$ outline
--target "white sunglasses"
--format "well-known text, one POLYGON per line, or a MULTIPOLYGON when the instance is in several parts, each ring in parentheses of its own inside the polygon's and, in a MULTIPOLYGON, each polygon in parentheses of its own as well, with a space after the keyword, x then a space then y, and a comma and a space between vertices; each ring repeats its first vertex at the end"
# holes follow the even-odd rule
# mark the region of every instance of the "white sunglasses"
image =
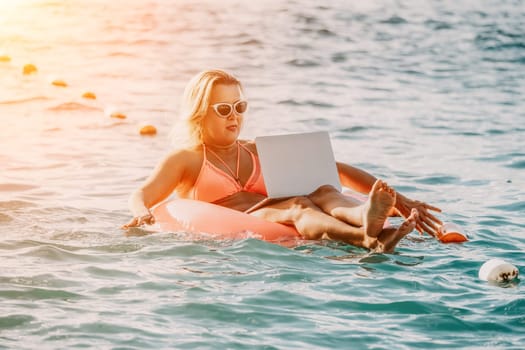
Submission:
POLYGON ((227 118, 234 112, 239 115, 243 114, 247 110, 248 104, 245 100, 240 100, 232 104, 224 102, 211 105, 210 107, 212 107, 217 115, 222 118, 227 118))

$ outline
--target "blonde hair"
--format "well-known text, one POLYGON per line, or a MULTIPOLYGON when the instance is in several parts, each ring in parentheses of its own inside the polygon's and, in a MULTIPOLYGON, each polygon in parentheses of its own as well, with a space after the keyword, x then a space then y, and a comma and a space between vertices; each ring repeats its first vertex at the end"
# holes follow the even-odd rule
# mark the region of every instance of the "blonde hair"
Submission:
POLYGON ((239 80, 231 74, 223 70, 217 69, 212 69, 203 71, 194 76, 188 83, 184 91, 181 102, 179 117, 175 124, 171 134, 174 145, 179 148, 196 146, 203 142, 202 135, 202 122, 210 105, 209 102, 213 87, 218 84, 238 85, 242 91, 242 86, 239 80))

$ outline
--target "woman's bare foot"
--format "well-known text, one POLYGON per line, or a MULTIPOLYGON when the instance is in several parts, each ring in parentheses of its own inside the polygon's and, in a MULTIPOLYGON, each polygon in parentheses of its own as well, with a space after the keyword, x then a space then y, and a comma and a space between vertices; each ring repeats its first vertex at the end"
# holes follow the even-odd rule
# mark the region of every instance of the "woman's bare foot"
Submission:
POLYGON ((417 219, 419 214, 416 209, 412 209, 410 216, 406 218, 404 222, 398 227, 388 228, 383 229, 380 234, 377 238, 377 243, 374 249, 375 252, 385 253, 392 252, 401 239, 414 230, 416 225, 417 219))
POLYGON ((363 208, 363 227, 368 237, 378 237, 382 230, 384 223, 395 204, 395 199, 396 195, 394 190, 381 180, 377 179, 369 193, 369 197, 363 208))

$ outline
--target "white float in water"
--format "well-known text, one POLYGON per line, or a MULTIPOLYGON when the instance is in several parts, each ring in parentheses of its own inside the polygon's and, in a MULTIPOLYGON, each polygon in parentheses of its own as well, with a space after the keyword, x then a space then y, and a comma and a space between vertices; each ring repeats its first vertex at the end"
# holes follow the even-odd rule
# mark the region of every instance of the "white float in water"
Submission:
POLYGON ((482 265, 479 271, 479 277, 481 280, 495 282, 501 282, 510 281, 518 277, 519 272, 517 267, 501 259, 491 259, 482 265))

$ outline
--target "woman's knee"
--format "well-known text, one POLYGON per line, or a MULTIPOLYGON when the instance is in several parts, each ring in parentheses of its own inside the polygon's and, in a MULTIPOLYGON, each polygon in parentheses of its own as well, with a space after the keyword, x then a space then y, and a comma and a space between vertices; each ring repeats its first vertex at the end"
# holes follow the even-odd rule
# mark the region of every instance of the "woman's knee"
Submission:
POLYGON ((323 185, 318 188, 307 197, 309 197, 313 196, 314 197, 321 197, 325 196, 329 194, 338 193, 340 193, 334 186, 326 184, 327 185, 323 185))
POLYGON ((298 196, 291 199, 291 205, 297 209, 302 209, 313 208, 315 205, 308 197, 304 196, 298 196))

